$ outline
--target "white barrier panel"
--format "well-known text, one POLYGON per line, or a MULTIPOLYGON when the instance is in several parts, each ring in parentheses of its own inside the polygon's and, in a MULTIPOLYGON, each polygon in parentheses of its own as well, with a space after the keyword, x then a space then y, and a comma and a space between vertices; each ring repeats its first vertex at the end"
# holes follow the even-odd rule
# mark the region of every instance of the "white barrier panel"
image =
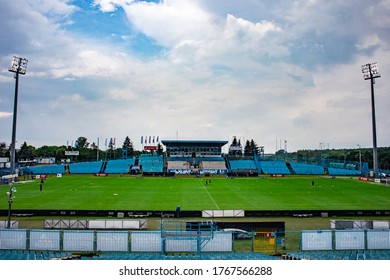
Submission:
POLYGON ((40 250, 59 251, 60 249, 60 231, 58 230, 49 231, 47 230, 30 230, 30 250, 40 250))
POLYGON ((390 249, 390 232, 389 230, 385 230, 383 231, 367 231, 367 237, 366 235, 367 241, 367 249, 390 249))
POLYGON ((132 232, 131 235, 131 251, 136 252, 161 252, 162 246, 161 232, 149 232, 143 231, 141 232, 132 232))
POLYGON ((302 248, 300 249, 305 250, 332 250, 332 231, 328 230, 324 231, 318 230, 319 231, 311 230, 306 230, 301 232, 302 248))
POLYGON ((128 250, 128 239, 129 235, 127 231, 101 231, 103 232, 98 231, 96 236, 97 244, 97 251, 105 251, 120 252, 124 252, 128 250))
POLYGON ((373 221, 373 229, 390 229, 389 222, 390 221, 373 221))
POLYGON ((94 232, 92 231, 75 231, 72 230, 68 231, 64 231, 63 240, 63 250, 66 251, 94 251, 94 245, 93 247, 94 239, 94 232))
MULTIPOLYGON (((123 220, 123 229, 140 229, 141 227, 141 221, 137 220, 123 220)), ((145 219, 143 225, 145 227, 147 227, 147 222, 145 219)))
POLYGON ((56 229, 87 229, 88 227, 88 221, 86 220, 58 220, 52 219, 54 220, 45 220, 44 224, 45 228, 56 229))
POLYGON ((123 228, 123 224, 121 220, 106 220, 106 228, 109 229, 121 229, 123 228))
POLYGON ((88 228, 91 229, 105 229, 106 227, 106 225, 105 220, 91 220, 90 222, 89 220, 88 228))
POLYGON ((338 250, 347 250, 360 249, 364 249, 365 247, 365 243, 364 236, 365 238, 364 230, 355 230, 351 231, 335 231, 335 249, 338 250))
POLYGON ((235 215, 235 210, 224 210, 223 216, 224 215, 226 217, 234 217, 235 215))
POLYGON ((245 217, 245 211, 243 210, 206 210, 202 211, 202 217, 245 217))
POLYGON ((89 229, 140 229, 141 225, 140 227, 141 222, 138 220, 90 220, 88 226, 89 229))
POLYGON ((213 239, 206 243, 204 247, 200 250, 203 252, 231 252, 233 249, 233 243, 232 232, 215 232, 214 235, 213 239))
MULTIPOLYGON (((141 220, 45 220, 44 224, 45 228, 56 229, 140 229, 142 225, 142 227, 147 229, 147 221, 145 220, 139 221, 141 220)), ((1 222, 0 227, 1 229, 1 222)))
POLYGON ((27 238, 26 237, 26 230, 6 229, 4 230, 0 230, 0 249, 8 249, 21 250, 25 250, 27 245, 26 242, 27 238))
POLYGON ((354 221, 353 228, 356 229, 371 229, 372 225, 372 222, 370 221, 354 221))
MULTIPOLYGON (((0 229, 5 228, 7 228, 8 224, 8 221, 0 221, 0 229)), ((11 228, 14 229, 18 229, 18 221, 11 221, 11 228)))

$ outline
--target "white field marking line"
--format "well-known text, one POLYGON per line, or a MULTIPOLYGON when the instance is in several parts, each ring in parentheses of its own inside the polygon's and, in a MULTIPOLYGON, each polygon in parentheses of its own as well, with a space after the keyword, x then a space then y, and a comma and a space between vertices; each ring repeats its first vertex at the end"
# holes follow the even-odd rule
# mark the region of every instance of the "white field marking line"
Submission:
POLYGON ((201 180, 200 178, 199 181, 206 192, 216 207, 218 211, 220 209, 210 194, 201 180))

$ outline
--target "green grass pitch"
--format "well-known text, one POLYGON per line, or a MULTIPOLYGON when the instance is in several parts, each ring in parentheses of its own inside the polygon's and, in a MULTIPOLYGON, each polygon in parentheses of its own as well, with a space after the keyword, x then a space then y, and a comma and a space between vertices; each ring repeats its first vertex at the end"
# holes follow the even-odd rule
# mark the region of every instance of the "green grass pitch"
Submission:
MULTIPOLYGON (((12 209, 57 209, 80 210, 174 210, 179 204, 182 210, 213 210, 222 209, 268 210, 390 210, 390 188, 384 185, 361 181, 351 178, 299 177, 289 176, 281 178, 236 178, 232 179, 211 177, 207 178, 139 178, 127 176, 121 177, 117 176, 97 177, 90 175, 66 175, 61 178, 49 177, 43 185, 43 193, 39 192, 39 180, 15 184, 16 191, 12 209), (312 180, 316 184, 312 188, 312 180)), ((0 198, 0 209, 8 209, 8 198, 4 193, 9 190, 9 185, 1 185, 0 190, 3 194, 0 198)))

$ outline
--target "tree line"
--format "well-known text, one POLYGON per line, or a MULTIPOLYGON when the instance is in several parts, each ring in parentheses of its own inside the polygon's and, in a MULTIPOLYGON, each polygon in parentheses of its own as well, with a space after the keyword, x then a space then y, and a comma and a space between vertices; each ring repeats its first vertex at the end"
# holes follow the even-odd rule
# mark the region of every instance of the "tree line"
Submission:
MULTIPOLYGON (((104 159, 120 159, 124 157, 133 157, 143 153, 148 153, 145 151, 136 151, 132 141, 127 135, 120 147, 116 147, 112 141, 111 141, 105 145, 106 150, 102 150, 96 142, 89 143, 86 137, 81 136, 71 145, 51 146, 45 145, 41 147, 37 148, 24 142, 19 149, 16 149, 15 154, 16 162, 23 161, 30 161, 39 158, 55 158, 56 162, 66 159, 65 152, 68 151, 79 151, 79 156, 71 156, 73 161, 92 161, 104 159)), ((10 147, 6 145, 3 141, 0 145, 0 157, 10 157, 10 147)), ((156 153, 162 155, 163 149, 160 143, 158 143, 156 153)))
MULTIPOLYGON (((287 152, 282 149, 276 152, 274 158, 283 160, 315 162, 319 163, 323 160, 331 160, 343 162, 361 162, 368 162, 369 168, 373 168, 373 152, 372 148, 357 148, 353 149, 333 149, 299 150, 295 152, 287 152)), ((238 156, 251 157, 255 154, 259 155, 261 149, 253 139, 246 141, 243 149, 240 140, 233 136, 231 147, 237 147, 237 149, 229 149, 229 156, 238 156)), ((378 157, 378 168, 384 170, 390 170, 390 147, 380 147, 377 149, 378 157)))

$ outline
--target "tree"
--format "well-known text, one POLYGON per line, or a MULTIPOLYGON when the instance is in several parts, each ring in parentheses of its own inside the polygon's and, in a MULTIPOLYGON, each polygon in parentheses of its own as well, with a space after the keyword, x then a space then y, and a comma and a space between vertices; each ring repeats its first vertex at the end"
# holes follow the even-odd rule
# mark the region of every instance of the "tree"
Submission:
POLYGON ((259 150, 259 148, 254 140, 252 139, 250 142, 250 147, 252 154, 252 155, 257 154, 258 154, 259 150))
POLYGON ((256 143, 253 139, 249 140, 251 141, 247 140, 244 149, 244 155, 247 156, 254 156, 254 154, 258 154, 259 150, 259 149, 256 143))
POLYGON ((127 151, 127 156, 129 157, 133 157, 134 155, 134 148, 133 144, 131 140, 127 135, 122 146, 122 149, 126 151, 127 151))
POLYGON ((251 141, 247 140, 244 148, 244 156, 249 156, 253 155, 251 148, 250 142, 251 141))
POLYGON ((231 145, 233 146, 237 146, 238 144, 236 136, 235 137, 234 135, 233 140, 231 145))
POLYGON ((58 148, 57 146, 47 146, 45 145, 35 150, 35 157, 45 157, 43 158, 50 157, 54 157, 56 156, 56 152, 58 148))
POLYGON ((28 146, 26 142, 24 142, 20 148, 18 152, 18 158, 21 160, 29 160, 34 159, 35 154, 35 149, 33 146, 29 145, 28 146))
POLYGON ((5 142, 1 142, 0 145, 0 157, 9 157, 9 150, 5 142))
POLYGON ((86 137, 84 137, 80 136, 76 141, 75 145, 76 149, 80 149, 78 150, 84 149, 89 147, 89 144, 86 137))
POLYGON ((156 152, 158 156, 159 155, 162 155, 163 153, 163 148, 161 144, 159 143, 158 143, 156 152))

